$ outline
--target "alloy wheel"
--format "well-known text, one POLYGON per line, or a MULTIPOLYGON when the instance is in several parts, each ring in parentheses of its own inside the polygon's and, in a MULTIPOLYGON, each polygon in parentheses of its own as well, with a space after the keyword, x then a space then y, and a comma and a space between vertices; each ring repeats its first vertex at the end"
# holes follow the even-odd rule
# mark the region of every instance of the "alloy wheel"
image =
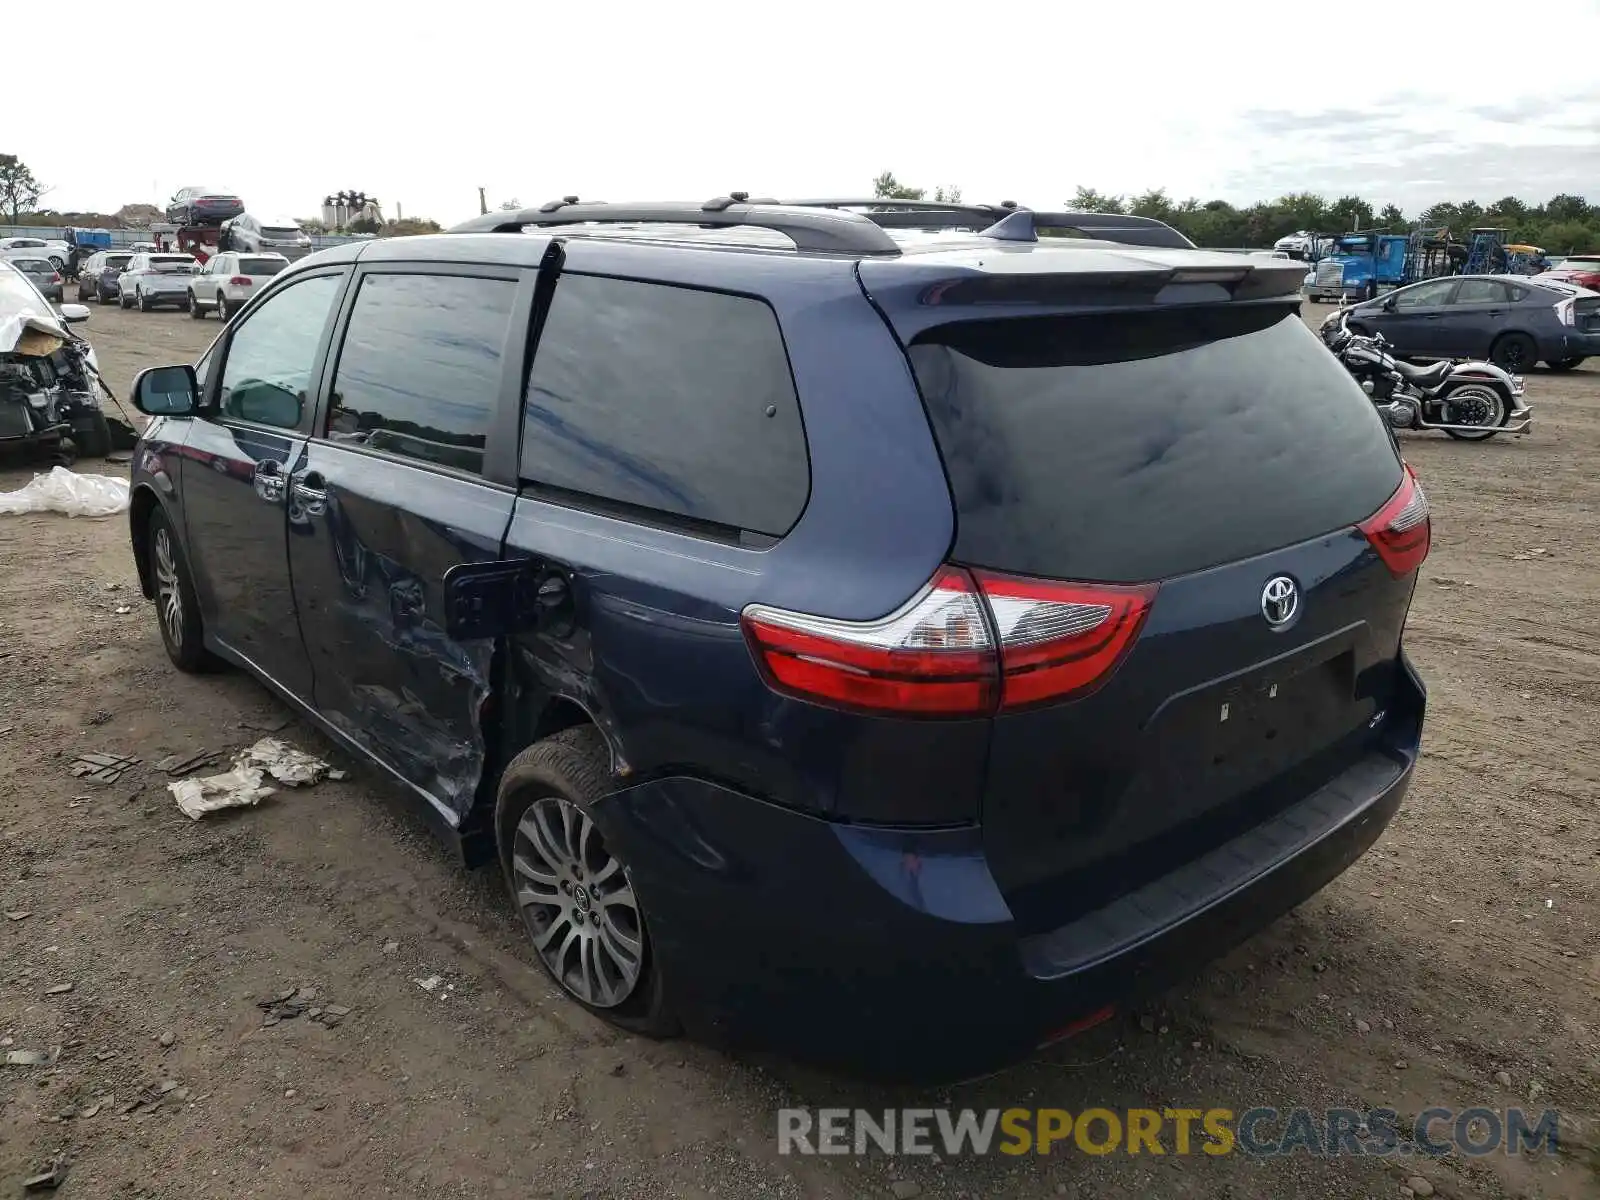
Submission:
POLYGON ((182 600, 175 553, 168 530, 162 527, 156 531, 154 538, 154 550, 158 614, 174 649, 181 649, 183 642, 183 617, 182 600))
POLYGON ((560 797, 548 796, 535 800, 518 821, 511 860, 516 899, 532 936, 534 947, 555 978, 577 998, 596 1009, 614 1008, 627 1000, 637 986, 643 967, 643 928, 638 902, 626 869, 606 848, 602 835, 586 812, 560 797))

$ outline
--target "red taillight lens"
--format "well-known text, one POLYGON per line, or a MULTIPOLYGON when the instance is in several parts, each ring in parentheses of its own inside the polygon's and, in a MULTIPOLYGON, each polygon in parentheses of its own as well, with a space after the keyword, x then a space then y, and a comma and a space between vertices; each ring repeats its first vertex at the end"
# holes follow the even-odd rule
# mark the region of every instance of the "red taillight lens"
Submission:
POLYGON ((743 630, 770 683, 775 689, 807 699, 849 708, 930 716, 985 715, 992 711, 998 691, 997 664, 992 638, 972 577, 958 568, 944 567, 925 590, 895 612, 876 621, 852 622, 751 605, 742 613, 743 630))
POLYGON ((50 280, 54 283, 62 283, 62 276, 57 272, 53 272, 50 280))
POLYGON ((1431 541, 1431 522, 1429 504, 1425 493, 1408 464, 1402 483, 1389 501, 1372 516, 1358 526, 1394 575, 1399 578, 1417 569, 1427 557, 1431 541))
POLYGON ((945 566, 922 592, 894 613, 875 621, 853 622, 752 605, 742 614, 743 629, 769 684, 781 692, 837 707, 925 716, 978 716, 1083 696, 1110 677, 1138 636, 1156 593, 1155 585, 1127 586, 1067 584, 980 572, 945 566))
POLYGON ((229 279, 229 285, 234 286, 247 286, 252 284, 251 278, 243 276, 234 276, 229 279))
POLYGON ((1010 709, 1082 696, 1110 678, 1138 636, 1155 597, 1156 585, 1121 586, 1072 584, 978 572, 978 582, 993 615, 998 636, 1002 673, 1002 708, 1010 709))

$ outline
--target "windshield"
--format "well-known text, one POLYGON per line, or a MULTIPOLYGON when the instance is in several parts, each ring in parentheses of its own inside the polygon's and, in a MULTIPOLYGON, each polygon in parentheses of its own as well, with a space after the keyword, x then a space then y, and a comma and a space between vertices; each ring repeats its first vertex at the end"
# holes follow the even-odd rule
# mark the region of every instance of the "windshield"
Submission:
POLYGON ((1347 241, 1343 240, 1336 242, 1333 253, 1341 254, 1363 254, 1369 252, 1372 248, 1371 241, 1364 239, 1347 241))
POLYGON ((262 235, 266 237, 290 239, 300 236, 302 232, 298 227, 288 226, 267 226, 262 228, 262 235))
POLYGON ((196 260, 189 256, 166 255, 151 257, 151 268, 160 273, 183 273, 190 272, 197 265, 196 260))
POLYGON ((955 555, 959 561, 1039 576, 1110 582, 1152 581, 1250 557, 1354 524, 1377 510, 1400 483, 1400 463, 1369 400, 1293 311, 1281 306, 1229 305, 1181 310, 973 321, 936 328, 918 337, 908 353, 943 455, 958 513, 955 555))
POLYGON ((250 276, 269 276, 277 274, 287 265, 283 260, 275 258, 253 257, 240 258, 239 265, 239 273, 250 276))

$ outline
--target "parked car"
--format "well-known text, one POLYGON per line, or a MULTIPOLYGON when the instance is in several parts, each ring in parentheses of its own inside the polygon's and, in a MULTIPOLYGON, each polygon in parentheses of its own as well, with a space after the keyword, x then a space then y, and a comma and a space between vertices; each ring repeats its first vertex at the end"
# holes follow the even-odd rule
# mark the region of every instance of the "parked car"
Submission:
POLYGON ((1535 282, 1556 281, 1575 285, 1591 290, 1600 291, 1600 255, 1573 255, 1562 260, 1550 270, 1534 277, 1535 282))
POLYGON ((1040 213, 1040 223, 1118 240, 1036 239, 1033 213, 999 205, 915 215, 986 231, 932 236, 891 212, 721 199, 706 204, 566 205, 487 215, 450 234, 339 245, 291 265, 234 317, 199 363, 144 370, 133 392, 152 420, 133 460, 132 553, 172 663, 191 672, 223 660, 252 672, 331 738, 409 791, 468 862, 498 861, 541 966, 577 1003, 631 1031, 696 1034, 874 1074, 952 1078, 990 1068, 1101 1019, 1132 992, 1187 972, 1314 893, 1367 849, 1395 813, 1417 760, 1425 694, 1401 641, 1429 530, 1427 500, 1367 397, 1298 317, 1299 265, 1200 251, 1165 224, 1119 215, 1040 213))
POLYGON ((6 256, 6 260, 12 267, 27 277, 46 299, 60 303, 63 298, 63 278, 61 273, 48 259, 40 257, 28 257, 21 253, 6 256))
POLYGON ((1444 277, 1415 283, 1351 308, 1349 328, 1357 333, 1381 333, 1402 358, 1486 358, 1515 375, 1542 361, 1553 370, 1571 370, 1600 351, 1600 295, 1539 276, 1478 275, 1444 277))
POLYGON ((66 264, 71 248, 66 242, 58 239, 47 239, 24 236, 0 238, 0 257, 9 258, 17 254, 23 254, 29 257, 43 257, 49 260, 56 270, 61 270, 66 264))
POLYGON ((142 311, 148 311, 159 305, 172 305, 185 309, 189 302, 188 283, 200 265, 192 255, 177 253, 140 253, 132 256, 118 280, 118 301, 121 308, 137 307, 142 311))
POLYGON ((215 225, 238 216, 245 210, 239 197, 225 191, 199 186, 180 188, 166 209, 167 220, 180 225, 215 225))
POLYGON ((225 321, 269 281, 289 265, 289 260, 283 255, 274 253, 246 254, 224 252, 212 256, 198 275, 189 280, 189 310, 196 319, 203 318, 208 311, 216 311, 220 319, 225 321))
POLYGON ((312 251, 312 240, 293 218, 282 217, 265 221, 248 212, 224 224, 225 242, 228 248, 242 252, 276 251, 294 259, 312 251))
POLYGON ((132 243, 127 249, 133 253, 151 253, 160 251, 160 247, 156 242, 146 241, 132 243))
POLYGON ((100 251, 90 256, 80 267, 78 285, 78 302, 85 302, 91 299, 103 304, 117 299, 119 292, 119 278, 133 257, 133 251, 100 251))

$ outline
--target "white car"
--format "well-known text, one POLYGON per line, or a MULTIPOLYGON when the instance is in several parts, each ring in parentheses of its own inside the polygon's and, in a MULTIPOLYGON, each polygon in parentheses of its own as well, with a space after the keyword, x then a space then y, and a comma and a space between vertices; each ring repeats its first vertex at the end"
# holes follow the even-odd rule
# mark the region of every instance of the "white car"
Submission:
POLYGON ((171 305, 187 309, 189 302, 188 284, 200 265, 193 256, 185 253, 141 253, 133 256, 118 280, 118 298, 120 307, 127 308, 137 305, 141 311, 147 312, 157 305, 171 305))
POLYGON ((312 251, 312 240, 292 217, 265 219, 246 212, 224 224, 225 243, 230 250, 242 252, 275 251, 292 258, 298 258, 312 251))
POLYGON ((188 308, 193 318, 202 319, 208 311, 215 310, 220 318, 225 321, 278 273, 289 265, 288 257, 278 253, 239 253, 230 251, 217 254, 210 258, 202 272, 187 281, 189 299, 188 308))
POLYGON ((0 257, 10 257, 20 254, 30 257, 43 257, 49 260, 54 268, 59 272, 66 264, 71 248, 66 242, 56 239, 46 239, 23 236, 0 238, 0 257))

